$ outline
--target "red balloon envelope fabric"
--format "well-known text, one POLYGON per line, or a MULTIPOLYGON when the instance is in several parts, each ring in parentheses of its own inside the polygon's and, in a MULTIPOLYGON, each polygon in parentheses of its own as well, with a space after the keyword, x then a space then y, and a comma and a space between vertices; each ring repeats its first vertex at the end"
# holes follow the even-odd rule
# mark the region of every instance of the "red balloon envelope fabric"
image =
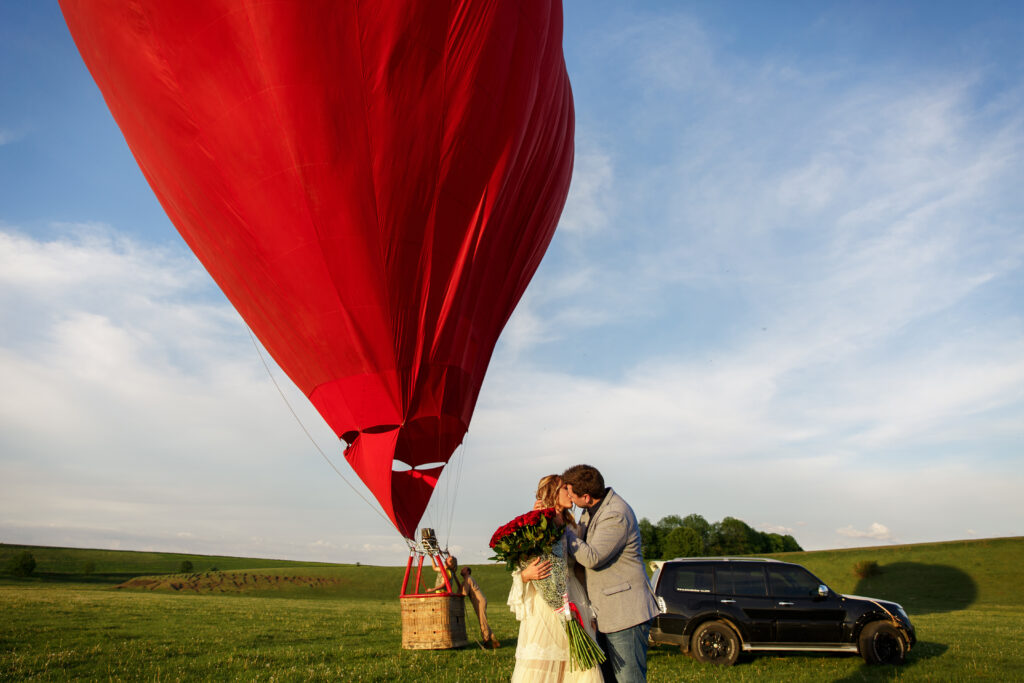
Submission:
POLYGON ((547 248, 568 192, 573 160, 574 107, 562 52, 562 5, 552 0, 146 0, 60 0, 75 42, 143 172, 174 225, 266 348, 348 446, 344 455, 403 535, 412 538, 442 470, 466 432, 494 345, 547 248))

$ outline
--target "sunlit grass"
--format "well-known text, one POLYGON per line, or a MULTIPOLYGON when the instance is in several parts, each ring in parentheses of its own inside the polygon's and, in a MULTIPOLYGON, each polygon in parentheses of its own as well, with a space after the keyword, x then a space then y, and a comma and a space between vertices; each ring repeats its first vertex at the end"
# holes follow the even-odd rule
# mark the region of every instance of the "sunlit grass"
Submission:
MULTIPOLYGON (((474 567, 474 575, 489 597, 492 628, 505 647, 493 652, 474 644, 457 651, 403 651, 397 594, 404 567, 289 566, 254 569, 234 570, 280 577, 280 587, 256 593, 185 593, 173 590, 131 591, 113 589, 113 582, 76 582, 74 577, 53 574, 0 581, 0 680, 190 680, 499 681, 511 677, 518 624, 504 605, 509 583, 508 574, 498 566, 474 567), (297 586, 282 579, 287 576, 331 577, 338 580, 328 587, 297 586)), ((894 599, 906 605, 918 630, 919 641, 903 667, 868 667, 856 656, 757 656, 728 669, 699 664, 671 647, 656 647, 649 654, 649 678, 653 681, 862 681, 898 679, 925 681, 1024 680, 1024 594, 1021 590, 1024 539, 996 539, 989 541, 795 554, 785 557, 805 565, 838 590, 894 599), (882 574, 860 581, 853 572, 854 563, 865 558, 878 561, 882 574)), ((470 616, 469 638, 477 636, 470 616)))

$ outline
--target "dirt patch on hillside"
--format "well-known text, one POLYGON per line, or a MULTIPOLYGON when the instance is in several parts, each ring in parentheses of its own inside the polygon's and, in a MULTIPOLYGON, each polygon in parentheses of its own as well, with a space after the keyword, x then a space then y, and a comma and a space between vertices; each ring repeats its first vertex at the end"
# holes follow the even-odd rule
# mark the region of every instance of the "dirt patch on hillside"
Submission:
POLYGON ((126 589, 194 593, 245 593, 306 588, 313 589, 327 589, 343 585, 347 581, 339 578, 312 576, 287 576, 242 572, 205 572, 201 573, 137 577, 115 586, 115 589, 126 589))

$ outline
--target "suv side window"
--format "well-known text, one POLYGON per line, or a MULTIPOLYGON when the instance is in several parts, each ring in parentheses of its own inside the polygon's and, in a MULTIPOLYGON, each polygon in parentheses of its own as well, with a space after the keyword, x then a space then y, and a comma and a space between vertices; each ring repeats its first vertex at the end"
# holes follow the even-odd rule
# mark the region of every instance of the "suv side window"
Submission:
POLYGON ((713 588, 712 569, 711 565, 700 565, 685 564, 673 567, 673 574, 668 585, 672 586, 675 591, 682 592, 711 593, 713 588))
POLYGON ((716 567, 715 574, 717 593, 725 594, 766 597, 767 591, 764 571, 762 566, 750 566, 731 565, 722 567, 716 567))
POLYGON ((817 596, 818 588, 820 581, 801 567, 784 565, 768 567, 768 573, 771 590, 771 594, 776 597, 804 598, 817 596))

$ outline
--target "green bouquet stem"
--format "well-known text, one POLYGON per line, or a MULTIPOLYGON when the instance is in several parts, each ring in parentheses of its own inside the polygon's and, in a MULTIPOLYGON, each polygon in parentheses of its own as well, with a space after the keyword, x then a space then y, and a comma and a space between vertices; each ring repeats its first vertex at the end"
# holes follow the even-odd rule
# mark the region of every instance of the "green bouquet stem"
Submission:
MULTIPOLYGON (((549 553, 541 554, 540 559, 550 562, 551 570, 548 577, 536 580, 534 584, 548 605, 566 618, 565 627, 569 646, 570 662, 570 671, 585 671, 605 661, 607 656, 573 616, 569 608, 567 593, 568 570, 563 548, 561 544, 555 544, 549 553)), ((530 560, 523 560, 521 567, 526 567, 530 560)))
POLYGON ((566 631, 569 643, 570 665, 570 671, 584 671, 592 668, 604 662, 606 657, 603 651, 575 619, 570 617, 566 622, 566 631))

